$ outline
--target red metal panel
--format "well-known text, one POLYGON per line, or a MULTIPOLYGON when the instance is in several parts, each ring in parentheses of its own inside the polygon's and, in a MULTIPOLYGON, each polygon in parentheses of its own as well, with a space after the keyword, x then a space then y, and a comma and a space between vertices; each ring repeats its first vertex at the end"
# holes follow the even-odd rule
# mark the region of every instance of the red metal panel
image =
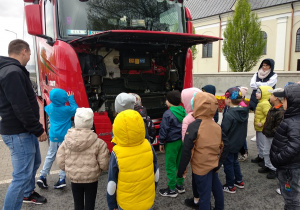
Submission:
POLYGON ((98 135, 99 138, 106 142, 108 148, 111 153, 113 146, 113 145, 111 142, 111 138, 112 138, 111 134, 112 130, 112 125, 107 113, 108 112, 101 112, 99 113, 95 112, 94 115, 94 120, 95 130, 98 135))
POLYGON ((26 21, 27 25, 28 33, 32 35, 42 35, 42 23, 41 18, 40 5, 36 4, 32 5, 29 5, 25 6, 25 13, 26 21))
POLYGON ((185 73, 184 82, 184 87, 182 88, 186 89, 184 88, 189 88, 193 87, 193 77, 192 73, 193 65, 193 58, 191 49, 189 48, 187 52, 186 59, 185 73))

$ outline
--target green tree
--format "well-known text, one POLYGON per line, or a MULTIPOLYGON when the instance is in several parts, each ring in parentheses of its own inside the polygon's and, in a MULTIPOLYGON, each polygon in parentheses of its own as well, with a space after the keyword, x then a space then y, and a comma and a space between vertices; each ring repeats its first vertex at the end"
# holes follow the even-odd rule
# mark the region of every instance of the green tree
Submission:
MULTIPOLYGON (((195 60, 198 52, 196 46, 197 45, 193 45, 191 48, 192 53, 193 57, 193 60, 195 60)), ((195 29, 193 26, 193 34, 195 34, 195 29)))
POLYGON ((224 37, 223 52, 230 67, 232 71, 237 72, 247 72, 251 70, 262 56, 264 47, 265 47, 266 43, 263 38, 263 34, 260 28, 261 24, 255 12, 251 12, 251 6, 248 0, 238 0, 233 17, 228 20, 228 24, 224 32, 224 37))

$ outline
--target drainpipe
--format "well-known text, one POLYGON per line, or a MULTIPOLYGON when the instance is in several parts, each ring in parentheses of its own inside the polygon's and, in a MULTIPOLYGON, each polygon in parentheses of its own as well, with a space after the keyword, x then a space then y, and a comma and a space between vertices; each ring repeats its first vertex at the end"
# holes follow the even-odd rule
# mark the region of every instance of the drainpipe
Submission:
POLYGON ((289 54, 288 67, 288 71, 290 71, 291 61, 291 57, 292 43, 293 27, 294 11, 294 7, 292 2, 291 5, 292 9, 291 16, 291 26, 290 37, 289 50, 289 54))
MULTIPOLYGON (((219 45, 218 60, 218 74, 220 71, 220 64, 221 50, 221 40, 219 40, 219 45)), ((219 14, 219 21, 220 19, 219 24, 219 37, 221 37, 221 29, 222 31, 221 25, 222 19, 221 21, 221 17, 219 14)))

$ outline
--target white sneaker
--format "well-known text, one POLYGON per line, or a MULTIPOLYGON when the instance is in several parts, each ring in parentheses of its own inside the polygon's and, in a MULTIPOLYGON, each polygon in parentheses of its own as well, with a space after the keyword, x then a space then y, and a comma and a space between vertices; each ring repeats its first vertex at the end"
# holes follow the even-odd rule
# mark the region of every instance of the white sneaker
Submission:
POLYGON ((251 141, 256 141, 256 136, 255 136, 251 138, 251 141))
POLYGON ((275 191, 280 195, 281 195, 281 191, 280 188, 277 188, 275 191))

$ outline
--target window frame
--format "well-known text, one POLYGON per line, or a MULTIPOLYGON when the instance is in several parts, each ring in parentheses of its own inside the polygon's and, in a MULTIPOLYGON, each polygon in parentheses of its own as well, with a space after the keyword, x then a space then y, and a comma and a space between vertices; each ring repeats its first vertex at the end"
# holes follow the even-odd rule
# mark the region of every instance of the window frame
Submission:
POLYGON ((212 42, 207 42, 209 43, 202 44, 202 58, 212 58, 213 44, 212 42), (206 50, 205 48, 206 46, 206 50))
POLYGON ((263 54, 261 55, 266 55, 267 53, 267 43, 268 37, 266 32, 265 31, 261 31, 263 34, 263 38, 266 42, 265 46, 263 50, 263 54))
POLYGON ((296 39, 295 48, 295 52, 300 52, 300 28, 299 28, 296 33, 296 39))

